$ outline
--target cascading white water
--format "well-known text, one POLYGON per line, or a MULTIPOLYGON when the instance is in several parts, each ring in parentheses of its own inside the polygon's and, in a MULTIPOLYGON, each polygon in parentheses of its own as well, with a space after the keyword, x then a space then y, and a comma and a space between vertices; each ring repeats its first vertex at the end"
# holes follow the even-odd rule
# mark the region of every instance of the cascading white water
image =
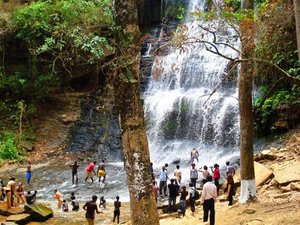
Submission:
MULTIPOLYGON (((186 51, 181 51, 178 49, 173 49, 166 55, 155 57, 152 70, 152 76, 144 93, 144 106, 146 121, 148 128, 147 132, 152 162, 159 168, 165 163, 179 162, 182 166, 187 168, 192 148, 196 148, 200 154, 198 166, 218 164, 224 165, 225 161, 238 156, 239 132, 238 104, 237 95, 237 84, 223 85, 209 98, 209 96, 221 81, 224 75, 228 60, 209 52, 200 44, 194 44, 192 45, 186 45, 186 51), (158 78, 154 79, 157 73, 158 78)), ((187 22, 184 24, 188 29, 187 35, 190 37, 198 37, 203 30, 198 27, 199 21, 187 22)), ((237 53, 230 48, 225 46, 220 46, 219 51, 224 53, 228 56, 235 57, 237 53)), ((190 11, 194 11, 200 7, 204 8, 204 2, 191 1, 189 5, 190 11)), ((230 29, 223 33, 230 36, 230 29)), ((210 34, 206 34, 208 39, 210 34)))

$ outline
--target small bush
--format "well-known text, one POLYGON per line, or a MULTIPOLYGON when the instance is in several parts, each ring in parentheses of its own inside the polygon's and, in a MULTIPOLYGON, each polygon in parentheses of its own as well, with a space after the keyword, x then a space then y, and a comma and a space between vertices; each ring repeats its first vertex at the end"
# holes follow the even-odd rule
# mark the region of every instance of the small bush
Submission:
POLYGON ((16 136, 14 133, 10 132, 4 132, 4 133, 0 135, 0 159, 4 160, 8 160, 19 159, 19 155, 18 150, 16 144, 16 136))

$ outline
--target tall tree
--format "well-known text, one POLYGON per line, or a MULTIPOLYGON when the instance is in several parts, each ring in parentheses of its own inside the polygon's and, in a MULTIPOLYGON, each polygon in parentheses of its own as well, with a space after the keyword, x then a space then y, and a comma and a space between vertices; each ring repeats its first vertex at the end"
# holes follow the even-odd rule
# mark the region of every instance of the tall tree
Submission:
POLYGON ((113 83, 115 98, 119 110, 120 118, 122 145, 124 154, 126 170, 130 196, 131 216, 132 225, 144 225, 148 224, 155 225, 159 224, 158 214, 154 195, 152 189, 152 180, 150 170, 150 158, 144 120, 144 115, 140 97, 140 82, 139 78, 141 53, 140 48, 140 35, 138 23, 137 6, 135 0, 114 0, 114 11, 116 23, 120 28, 116 38, 118 47, 116 63, 116 67, 111 78, 113 83))
POLYGON ((294 0, 293 3, 294 1, 294 5, 295 17, 296 25, 297 41, 298 57, 299 61, 300 59, 300 0, 294 0))
MULTIPOLYGON (((239 200, 242 204, 243 203, 256 196, 256 191, 255 178, 253 156, 253 124, 252 101, 252 88, 254 69, 254 65, 252 61, 246 61, 241 63, 240 75, 238 84, 239 88, 239 99, 240 121, 240 154, 241 162, 240 160, 241 178, 241 194, 239 200)), ((254 0, 242 0, 242 9, 245 13, 247 15, 240 27, 241 37, 242 38, 241 43, 242 60, 252 58, 253 52, 255 47, 254 42, 254 22, 253 18, 254 0)))

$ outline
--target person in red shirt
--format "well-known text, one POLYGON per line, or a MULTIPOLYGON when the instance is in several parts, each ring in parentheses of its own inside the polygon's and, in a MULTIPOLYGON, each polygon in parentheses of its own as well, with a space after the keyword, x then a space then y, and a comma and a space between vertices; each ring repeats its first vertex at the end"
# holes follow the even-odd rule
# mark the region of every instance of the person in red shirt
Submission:
POLYGON ((88 178, 91 178, 93 184, 93 172, 96 176, 96 174, 94 170, 96 163, 96 161, 92 162, 86 167, 86 176, 85 180, 86 182, 88 178))
POLYGON ((214 167, 211 167, 211 170, 213 174, 213 177, 215 185, 217 188, 217 194, 219 194, 219 185, 220 173, 219 166, 218 164, 214 164, 214 167))

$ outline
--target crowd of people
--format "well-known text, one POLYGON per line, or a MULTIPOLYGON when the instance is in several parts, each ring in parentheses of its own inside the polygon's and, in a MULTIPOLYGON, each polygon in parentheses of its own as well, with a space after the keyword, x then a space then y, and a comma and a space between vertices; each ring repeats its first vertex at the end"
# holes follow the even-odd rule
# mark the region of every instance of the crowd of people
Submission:
MULTIPOLYGON (((203 221, 206 222, 210 217, 210 225, 214 225, 215 216, 214 205, 216 199, 220 191, 220 171, 218 163, 211 166, 209 172, 207 164, 199 168, 196 167, 195 161, 199 162, 199 153, 194 147, 191 152, 189 175, 189 182, 184 183, 188 178, 183 179, 183 176, 180 165, 176 165, 176 167, 171 175, 168 172, 168 164, 163 165, 159 173, 155 173, 152 162, 150 170, 153 181, 153 185, 152 189, 156 198, 156 201, 168 199, 168 213, 176 212, 176 206, 177 196, 179 199, 179 208, 178 213, 184 217, 186 213, 187 198, 189 202, 192 215, 195 215, 195 202, 198 198, 203 206, 203 221), (202 186, 202 194, 197 190, 196 186, 202 186), (157 177, 159 184, 157 187, 157 177)), ((35 203, 37 191, 28 191, 25 193, 22 181, 16 185, 15 177, 11 177, 5 186, 0 176, 0 188, 1 186, 0 200, 7 202, 7 208, 12 208, 22 204, 31 204, 35 203)), ((94 175, 98 176, 98 182, 104 184, 106 178, 105 161, 103 160, 97 165, 96 161, 90 162, 85 169, 86 174, 85 179, 86 182, 94 182, 94 175)), ((98 197, 93 194, 92 200, 85 203, 83 208, 86 212, 86 218, 89 225, 94 224, 95 214, 101 213, 100 208, 106 208, 106 201, 103 195, 101 196, 99 205, 96 204, 98 197)), ((78 211, 80 207, 73 191, 70 197, 64 198, 58 189, 54 189, 54 196, 57 201, 57 208, 65 212, 69 212, 68 201, 71 202, 72 211, 78 211)), ((227 184, 226 191, 228 198, 228 205, 233 205, 233 197, 235 194, 234 181, 233 177, 235 173, 234 167, 227 160, 226 165, 226 174, 227 184)), ((69 165, 72 173, 72 185, 78 185, 78 168, 80 167, 79 162, 75 161, 69 165)), ((118 195, 114 203, 113 222, 119 222, 121 203, 118 195)), ((26 180, 29 187, 31 186, 31 162, 28 160, 26 168, 26 180)))
MULTIPOLYGON (((37 195, 37 191, 25 190, 22 182, 17 183, 15 177, 9 177, 7 184, 4 184, 4 181, 0 175, 0 201, 4 202, 5 200, 8 209, 18 207, 22 205, 35 203, 37 195)), ((63 212, 69 212, 69 203, 72 207, 71 210, 76 212, 80 210, 79 202, 76 198, 75 193, 73 191, 69 197, 63 196, 59 190, 55 188, 53 197, 57 200, 57 208, 63 212)), ((94 194, 91 201, 86 202, 82 208, 86 211, 85 215, 89 225, 94 225, 95 213, 101 213, 100 208, 106 209, 106 201, 104 196, 101 196, 99 205, 96 204, 98 197, 94 194)), ((85 181, 89 183, 89 178, 93 184, 94 181, 93 175, 97 175, 98 179, 98 182, 104 184, 106 177, 105 165, 105 161, 103 160, 97 165, 96 161, 90 162, 85 169, 86 174, 85 181)), ((72 184, 76 186, 78 185, 78 169, 81 165, 76 161, 72 162, 74 163, 69 164, 72 174, 72 184)), ((115 221, 119 224, 120 216, 120 212, 121 204, 119 196, 116 196, 116 200, 114 202, 114 210, 112 219, 113 223, 115 221)), ((28 187, 31 187, 31 179, 32 175, 31 166, 31 161, 29 160, 27 161, 25 178, 28 187)))
MULTIPOLYGON (((219 183, 221 176, 219 165, 217 164, 210 166, 210 171, 208 170, 209 166, 205 165, 203 167, 197 168, 196 167, 195 161, 200 162, 198 161, 199 153, 194 147, 191 152, 189 175, 189 182, 183 185, 183 175, 179 165, 177 165, 173 173, 168 174, 168 163, 162 166, 161 170, 155 175, 152 162, 150 170, 153 181, 153 191, 157 202, 159 198, 163 200, 168 196, 168 212, 170 213, 175 212, 175 207, 177 198, 179 195, 179 208, 178 213, 183 216, 185 216, 186 210, 186 203, 188 197, 189 199, 190 207, 192 215, 195 215, 195 201, 200 198, 200 201, 203 206, 203 222, 207 222, 210 217, 210 225, 214 225, 215 217, 214 203, 217 197, 220 193, 220 183, 219 183), (196 187, 198 183, 202 188, 202 193, 200 194, 196 187), (158 183, 156 180, 158 176, 158 183), (159 183, 159 186, 156 184, 159 183)), ((234 180, 235 170, 228 160, 226 163, 226 175, 227 185, 224 191, 227 195, 228 203, 229 206, 233 204, 233 197, 235 194, 234 180)))
MULTIPOLYGON (((7 184, 5 184, 3 179, 1 175, 0 180, 0 201, 5 202, 6 202, 7 209, 9 209, 17 207, 20 205, 28 204, 32 204, 35 202, 36 198, 37 191, 33 191, 29 190, 25 192, 24 187, 22 182, 17 182, 15 177, 12 176, 8 178, 7 184)), ((26 179, 28 186, 30 186, 31 172, 31 162, 28 160, 27 162, 26 179)))
MULTIPOLYGON (((85 203, 83 208, 86 212, 85 215, 89 225, 94 225, 95 215, 101 213, 100 208, 106 209, 106 201, 104 196, 101 195, 99 205, 97 205, 97 199, 98 199, 97 195, 93 195, 92 200, 85 203)), ((103 160, 97 165, 96 161, 91 161, 85 169, 86 174, 85 178, 85 182, 89 182, 90 179, 93 184, 94 182, 94 175, 98 176, 98 182, 104 184, 106 177, 105 164, 105 160, 103 160)), ((69 211, 67 200, 71 201, 72 211, 78 211, 80 207, 79 208, 79 203, 75 196, 75 192, 72 192, 70 198, 64 199, 61 193, 56 189, 54 191, 54 196, 57 200, 57 205, 58 209, 60 209, 65 212, 69 211)), ((78 186, 78 169, 81 165, 76 161, 73 163, 69 164, 72 174, 72 184, 78 186)), ((120 213, 121 204, 119 196, 116 196, 116 200, 114 202, 113 223, 115 222, 119 223, 120 213)))

